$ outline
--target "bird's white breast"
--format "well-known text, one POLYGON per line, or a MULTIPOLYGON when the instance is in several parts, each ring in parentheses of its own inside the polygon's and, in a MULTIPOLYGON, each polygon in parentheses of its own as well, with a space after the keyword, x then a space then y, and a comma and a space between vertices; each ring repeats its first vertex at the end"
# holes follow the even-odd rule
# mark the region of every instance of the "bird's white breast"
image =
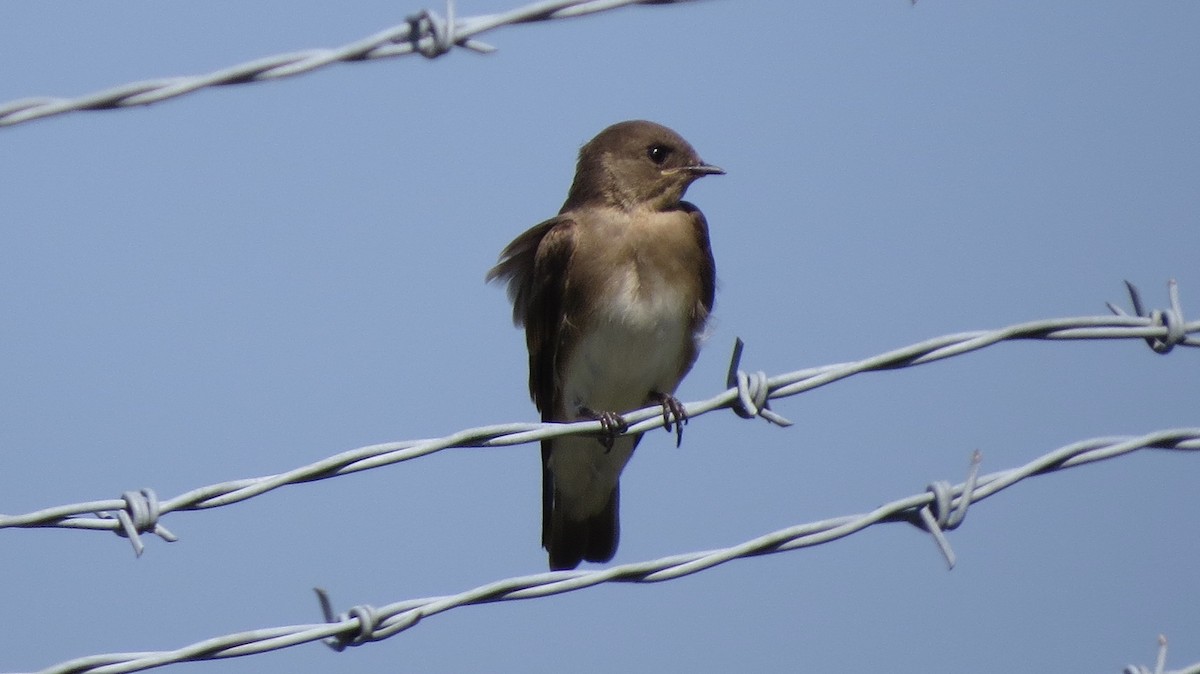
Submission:
MULTIPOLYGON (((699 258, 692 221, 679 213, 615 212, 594 221, 580 232, 589 251, 600 251, 602 267, 589 269, 588 280, 598 285, 587 296, 588 307, 567 319, 584 322, 575 326, 578 340, 565 354, 566 362, 558 363, 561 391, 559 418, 579 419, 582 406, 592 411, 622 413, 643 407, 652 393, 673 394, 693 352, 693 319, 697 301, 696 263, 699 258)), ((605 507, 637 440, 629 436, 617 438, 610 450, 590 436, 555 439, 549 461, 557 493, 563 496, 562 503, 577 518, 593 515, 605 507)))
MULTIPOLYGON (((606 293, 598 298, 597 310, 570 357, 564 376, 564 400, 571 407, 586 406, 596 411, 624 412, 642 406, 650 392, 673 393, 691 340, 689 317, 691 299, 685 289, 668 283, 653 270, 641 269, 631 263, 615 273, 606 293)), ((576 409, 567 409, 567 413, 574 416, 576 409)))

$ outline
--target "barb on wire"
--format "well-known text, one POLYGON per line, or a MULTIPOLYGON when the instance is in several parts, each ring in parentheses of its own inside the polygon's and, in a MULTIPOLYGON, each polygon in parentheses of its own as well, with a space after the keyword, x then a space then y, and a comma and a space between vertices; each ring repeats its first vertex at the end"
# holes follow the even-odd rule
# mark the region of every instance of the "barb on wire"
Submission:
MULTIPOLYGON (((1165 354, 1171 351, 1175 345, 1183 343, 1186 337, 1186 322, 1183 317, 1177 281, 1171 278, 1168 285, 1170 309, 1145 312, 1138 288, 1126 279, 1125 284, 1129 293, 1134 311, 1137 316, 1150 319, 1153 324, 1167 327, 1167 337, 1147 337, 1146 342, 1156 353, 1165 354)), ((1124 311, 1110 302, 1106 305, 1115 315, 1126 316, 1124 311)))
POLYGON ((943 531, 956 529, 965 518, 966 512, 973 499, 982 457, 980 450, 974 450, 967 479, 962 490, 962 495, 959 501, 955 504, 953 489, 948 482, 942 481, 931 483, 927 489, 934 497, 932 501, 919 509, 920 526, 932 535, 947 563, 949 569, 953 569, 956 563, 956 556, 951 548, 948 540, 943 531))
MULTIPOLYGON (((354 62, 401 56, 417 53, 433 59, 458 46, 480 53, 489 53, 496 48, 471 38, 502 26, 576 17, 614 9, 633 4, 643 4, 645 0, 542 0, 501 13, 456 19, 453 0, 447 0, 447 16, 443 18, 428 8, 413 14, 406 22, 338 48, 309 50, 265 57, 203 75, 174 77, 134 82, 75 98, 31 97, 0 104, 0 126, 8 126, 74 111, 112 109, 147 105, 183 95, 207 87, 273 80, 305 73, 339 62, 354 62)), ((651 4, 671 4, 687 2, 692 0, 654 0, 651 4)))
POLYGON ((1153 670, 1147 667, 1139 665, 1129 665, 1123 670, 1123 674, 1200 674, 1200 661, 1182 669, 1166 671, 1165 666, 1168 642, 1165 635, 1158 635, 1158 643, 1159 647, 1155 667, 1153 670))
MULTIPOLYGON (((141 493, 150 501, 145 508, 156 517, 130 516, 143 523, 130 529, 122 524, 117 513, 129 512, 130 504, 123 498, 58 506, 21 515, 0 515, 0 529, 47 527, 123 531, 134 541, 138 539, 128 531, 150 531, 170 540, 174 538, 156 522, 163 516, 174 511, 202 510, 233 504, 288 485, 317 481, 410 460, 450 448, 509 446, 569 435, 593 435, 603 432, 599 421, 565 423, 514 423, 471 428, 440 438, 383 443, 350 450, 283 473, 224 482, 195 489, 160 503, 149 489, 141 493), (93 516, 98 512, 112 512, 114 516, 93 516)), ((795 395, 865 372, 916 366, 959 355, 1009 340, 1171 339, 1170 332, 1182 330, 1184 336, 1174 345, 1199 346, 1200 321, 1181 323, 1175 329, 1151 316, 1117 316, 1049 319, 1020 324, 996 330, 959 333, 929 340, 858 361, 822 366, 767 378, 759 373, 752 377, 737 369, 742 349, 735 348, 732 367, 737 384, 709 399, 684 405, 689 419, 718 409, 731 408, 744 416, 761 416, 781 425, 791 423, 767 409, 767 400, 795 395)), ((622 415, 631 423, 627 433, 642 433, 665 425, 659 405, 622 415)), ((948 512, 942 508, 935 513, 942 518, 948 512)))
POLYGON ((747 374, 739 368, 744 344, 740 337, 736 338, 728 370, 726 385, 737 390, 738 394, 731 407, 738 416, 748 419, 760 416, 770 422, 783 427, 792 426, 792 422, 769 409, 768 396, 770 392, 769 379, 763 371, 747 374))
POLYGON ((158 522, 160 508, 156 493, 151 489, 143 489, 137 492, 127 492, 121 497, 126 506, 114 514, 102 511, 95 514, 102 519, 117 519, 121 528, 116 530, 117 535, 130 539, 136 556, 140 557, 145 549, 140 537, 140 533, 151 532, 168 542, 174 542, 179 539, 158 522))
POLYGON ((423 619, 461 606, 545 597, 612 582, 651 583, 667 581, 704 571, 737 559, 787 551, 829 543, 881 523, 908 522, 923 526, 923 511, 935 504, 939 513, 965 511, 968 502, 977 503, 1024 479, 1128 454, 1146 448, 1200 452, 1200 428, 1165 429, 1139 436, 1105 437, 1080 441, 1057 449, 1014 469, 977 477, 978 453, 972 458, 972 473, 963 484, 908 496, 863 513, 838 517, 778 530, 728 548, 682 554, 598 570, 549 572, 500 580, 453 595, 400 601, 380 607, 359 605, 335 617, 327 592, 316 590, 326 622, 260 629, 212 638, 171 651, 105 654, 75 659, 42 670, 41 674, 97 674, 140 671, 172 663, 237 657, 320 640, 336 650, 389 638, 417 624, 423 619))

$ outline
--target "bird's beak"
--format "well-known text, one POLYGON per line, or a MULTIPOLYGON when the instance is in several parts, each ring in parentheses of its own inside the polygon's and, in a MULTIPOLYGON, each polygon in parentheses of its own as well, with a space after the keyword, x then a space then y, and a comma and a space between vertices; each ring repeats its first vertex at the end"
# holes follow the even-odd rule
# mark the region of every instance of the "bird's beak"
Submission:
POLYGON ((698 164, 696 165, 688 166, 683 169, 695 177, 700 177, 706 175, 722 175, 726 173, 724 170, 717 166, 705 164, 698 164))

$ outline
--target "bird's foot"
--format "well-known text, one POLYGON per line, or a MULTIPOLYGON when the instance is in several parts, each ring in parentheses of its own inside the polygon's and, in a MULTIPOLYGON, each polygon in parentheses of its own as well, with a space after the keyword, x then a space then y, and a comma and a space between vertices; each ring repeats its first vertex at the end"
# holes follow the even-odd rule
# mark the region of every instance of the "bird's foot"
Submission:
POLYGON ((669 432, 675 430, 678 448, 681 444, 683 431, 683 425, 687 423, 688 417, 685 407, 677 398, 670 394, 655 392, 651 392, 650 400, 660 403, 663 409, 664 428, 669 432))
POLYGON ((605 447, 606 452, 612 449, 615 438, 625 432, 629 426, 628 422, 618 413, 607 411, 598 412, 582 406, 579 410, 581 416, 599 421, 604 433, 599 439, 600 443, 605 447))

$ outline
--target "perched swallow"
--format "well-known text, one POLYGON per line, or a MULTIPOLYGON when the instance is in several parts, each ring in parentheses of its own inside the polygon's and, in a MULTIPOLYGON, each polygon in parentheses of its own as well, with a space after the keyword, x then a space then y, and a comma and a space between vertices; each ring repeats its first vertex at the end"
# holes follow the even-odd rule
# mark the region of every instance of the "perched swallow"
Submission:
POLYGON ((553 570, 576 568, 580 561, 605 562, 614 557, 619 537, 619 477, 642 435, 622 435, 628 426, 619 413, 661 403, 667 430, 675 429, 678 443, 687 414, 673 393, 696 359, 699 338, 714 303, 715 269, 706 220, 698 208, 681 199, 693 180, 725 171, 702 161, 690 144, 669 128, 647 121, 626 121, 609 126, 581 148, 573 183, 558 216, 532 227, 507 246, 486 279, 506 281, 515 323, 526 330, 532 398, 545 421, 599 420, 606 434, 600 438, 576 436, 542 440, 543 492, 542 542, 553 570))

